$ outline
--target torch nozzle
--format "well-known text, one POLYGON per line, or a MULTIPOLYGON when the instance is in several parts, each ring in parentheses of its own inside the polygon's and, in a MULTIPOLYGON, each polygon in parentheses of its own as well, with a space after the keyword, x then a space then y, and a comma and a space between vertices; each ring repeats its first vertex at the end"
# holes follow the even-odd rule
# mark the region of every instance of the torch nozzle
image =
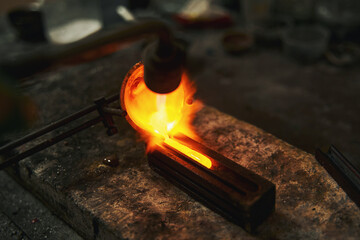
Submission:
POLYGON ((145 83, 149 89, 154 92, 162 94, 169 93, 175 90, 180 84, 183 71, 183 69, 185 54, 183 49, 173 41, 166 43, 159 41, 150 44, 145 50, 143 58, 144 66, 144 77, 145 83))

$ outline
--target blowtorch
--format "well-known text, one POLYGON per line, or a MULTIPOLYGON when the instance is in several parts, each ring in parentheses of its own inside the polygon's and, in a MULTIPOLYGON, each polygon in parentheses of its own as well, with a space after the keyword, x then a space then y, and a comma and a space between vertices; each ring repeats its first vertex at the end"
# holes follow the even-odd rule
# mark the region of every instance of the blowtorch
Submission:
POLYGON ((59 45, 51 44, 45 45, 38 50, 28 53, 5 59, 0 62, 0 69, 16 77, 24 77, 35 73, 51 65, 65 60, 93 49, 116 43, 117 44, 130 40, 137 40, 156 35, 158 39, 146 47, 142 59, 145 67, 144 71, 146 84, 148 88, 157 93, 165 94, 173 91, 180 85, 181 78, 185 56, 184 51, 175 41, 172 33, 168 26, 162 22, 157 20, 147 20, 145 21, 140 21, 124 26, 122 25, 109 30, 102 30, 78 41, 69 44, 59 45))

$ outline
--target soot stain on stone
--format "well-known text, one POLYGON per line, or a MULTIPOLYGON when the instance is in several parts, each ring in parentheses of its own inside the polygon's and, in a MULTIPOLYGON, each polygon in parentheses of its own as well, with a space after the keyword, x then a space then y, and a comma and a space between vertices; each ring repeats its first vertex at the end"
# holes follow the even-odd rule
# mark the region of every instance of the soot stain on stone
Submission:
POLYGON ((135 157, 134 154, 129 155, 125 155, 121 162, 120 163, 122 169, 131 168, 135 168, 139 167, 144 164, 145 158, 145 153, 140 154, 142 155, 137 154, 135 157))
POLYGON ((309 176, 307 172, 303 170, 297 170, 292 176, 288 176, 287 179, 282 178, 281 184, 279 186, 287 191, 279 191, 277 196, 281 199, 286 202, 286 204, 292 207, 295 207, 302 202, 312 201, 319 202, 323 202, 326 200, 325 197, 328 191, 326 187, 319 178, 320 177, 315 177, 309 176), (297 198, 294 197, 297 196, 297 198))
POLYGON ((341 209, 333 213, 330 217, 329 221, 330 223, 334 223, 338 229, 341 229, 347 226, 353 225, 353 220, 350 214, 345 208, 341 208, 341 209))
POLYGON ((170 232, 170 230, 167 225, 163 220, 163 218, 161 214, 157 213, 146 213, 144 214, 138 215, 137 219, 134 223, 134 229, 141 229, 141 230, 135 233, 135 238, 140 238, 147 235, 147 239, 155 239, 159 232, 166 234, 170 232))
POLYGON ((181 214, 178 213, 180 212, 172 211, 166 211, 164 221, 165 223, 169 224, 181 222, 184 222, 184 219, 181 218, 181 214))

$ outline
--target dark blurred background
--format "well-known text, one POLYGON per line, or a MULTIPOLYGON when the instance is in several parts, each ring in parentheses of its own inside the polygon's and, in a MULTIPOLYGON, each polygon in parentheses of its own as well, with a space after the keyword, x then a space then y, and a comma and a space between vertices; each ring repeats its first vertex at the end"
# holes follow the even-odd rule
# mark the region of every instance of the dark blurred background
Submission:
MULTIPOLYGON (((36 123, 41 106, 33 101, 27 92, 36 79, 69 68, 73 65, 85 64, 116 52, 120 47, 111 47, 89 55, 76 56, 65 64, 52 64, 43 68, 37 65, 18 68, 8 62, 17 63, 25 56, 36 55, 39 49, 48 48, 54 49, 81 39, 91 34, 114 29, 142 19, 151 18, 164 20, 174 31, 176 37, 187 51, 187 70, 198 87, 198 96, 203 102, 235 117, 255 125, 295 146, 313 154, 316 148, 326 148, 332 143, 347 157, 359 165, 360 153, 360 71, 359 65, 360 53, 360 1, 356 0, 217 0, 212 1, 148 0, 51 0, 47 1, 4 0, 0 1, 0 52, 1 56, 0 95, 0 142, 5 142, 13 135, 21 136, 23 129, 31 129, 36 123)), ((140 59, 141 50, 145 43, 139 44, 128 59, 140 59)), ((53 119, 62 117, 61 113, 53 119)), ((130 62, 129 67, 136 62, 130 62)))

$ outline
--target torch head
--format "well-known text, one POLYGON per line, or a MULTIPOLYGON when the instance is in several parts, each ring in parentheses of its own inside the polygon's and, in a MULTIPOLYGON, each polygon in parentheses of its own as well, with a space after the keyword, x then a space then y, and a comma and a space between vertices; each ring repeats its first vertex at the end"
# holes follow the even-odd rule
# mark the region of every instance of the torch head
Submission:
POLYGON ((154 42, 149 45, 145 50, 143 58, 144 68, 144 77, 145 83, 148 88, 154 92, 158 93, 163 94, 169 93, 175 90, 179 85, 182 77, 185 54, 184 50, 178 45, 174 42, 164 45, 160 42, 154 42))

